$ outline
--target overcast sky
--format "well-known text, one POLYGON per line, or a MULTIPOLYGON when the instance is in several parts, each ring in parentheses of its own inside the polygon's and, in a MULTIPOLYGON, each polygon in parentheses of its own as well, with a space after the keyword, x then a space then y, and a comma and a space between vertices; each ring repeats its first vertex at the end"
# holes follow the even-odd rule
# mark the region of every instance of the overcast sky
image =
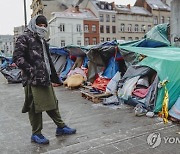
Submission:
MULTIPOLYGON (((8 34, 13 35, 13 31, 14 27, 18 27, 19 26, 24 25, 24 0, 0 0, 0 35, 6 35, 8 34)), ((134 4, 136 0, 105 0, 109 2, 115 1, 116 4, 122 4, 126 5, 129 4, 134 5, 134 4)), ((26 0, 27 18, 27 23, 29 22, 31 13, 30 6, 30 5, 32 2, 32 0, 26 0)))

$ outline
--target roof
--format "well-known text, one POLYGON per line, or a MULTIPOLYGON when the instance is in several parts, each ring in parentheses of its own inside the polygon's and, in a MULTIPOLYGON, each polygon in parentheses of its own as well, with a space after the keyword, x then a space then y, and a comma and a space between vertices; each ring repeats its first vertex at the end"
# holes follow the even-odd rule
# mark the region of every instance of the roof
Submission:
POLYGON ((129 8, 128 6, 124 5, 116 5, 116 10, 121 12, 122 13, 134 14, 145 15, 151 16, 152 14, 145 9, 146 8, 136 6, 132 6, 129 8))
POLYGON ((170 7, 162 2, 161 0, 146 0, 147 3, 152 9, 157 10, 161 9, 162 10, 166 10, 170 11, 170 7))
POLYGON ((95 1, 91 1, 91 2, 98 11, 113 12, 115 12, 114 7, 115 6, 113 2, 111 3, 106 2, 108 1, 101 1, 93 0, 95 1))
POLYGON ((70 8, 62 12, 55 12, 51 13, 53 14, 57 17, 68 18, 83 19, 85 19, 98 20, 98 19, 92 11, 88 9, 79 9, 77 12, 77 10, 73 8, 70 8))

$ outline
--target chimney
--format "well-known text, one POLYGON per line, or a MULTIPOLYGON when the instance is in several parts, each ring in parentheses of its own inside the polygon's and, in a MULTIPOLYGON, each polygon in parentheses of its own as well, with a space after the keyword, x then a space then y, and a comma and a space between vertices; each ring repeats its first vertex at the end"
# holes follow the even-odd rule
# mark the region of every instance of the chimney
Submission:
POLYGON ((165 4, 167 4, 166 1, 167 0, 160 0, 165 4))
POLYGON ((128 9, 132 9, 131 8, 130 4, 127 5, 128 9))
POLYGON ((115 8, 115 2, 112 2, 112 6, 114 10, 115 8))
POLYGON ((77 4, 75 7, 75 11, 78 12, 79 12, 79 6, 77 4))

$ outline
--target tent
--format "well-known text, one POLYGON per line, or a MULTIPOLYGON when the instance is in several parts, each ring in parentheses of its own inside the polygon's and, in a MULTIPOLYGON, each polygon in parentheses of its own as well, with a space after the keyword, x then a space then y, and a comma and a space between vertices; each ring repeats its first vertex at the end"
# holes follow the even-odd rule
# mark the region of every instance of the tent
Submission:
POLYGON ((60 74, 61 74, 61 73, 63 70, 66 64, 67 58, 69 54, 68 53, 65 49, 64 51, 64 48, 51 47, 50 49, 51 55, 52 60, 55 67, 57 73, 60 74))
POLYGON ((86 54, 86 53, 90 47, 89 45, 88 47, 73 45, 68 45, 62 48, 54 47, 50 48, 50 50, 52 57, 53 62, 56 70, 59 75, 60 80, 63 82, 67 77, 67 76, 71 69, 75 69, 76 67, 80 67, 83 63, 83 67, 87 67, 88 60, 86 54))
MULTIPOLYGON (((135 64, 141 66, 147 66, 155 70, 156 71, 160 81, 168 80, 167 81, 166 86, 169 94, 169 98, 168 109, 170 109, 176 101, 178 98, 180 94, 179 87, 180 89, 180 70, 179 72, 180 67, 179 62, 180 64, 180 48, 172 47, 171 48, 170 43, 168 40, 168 35, 167 31, 168 27, 168 23, 163 25, 159 25, 155 27, 146 35, 145 39, 141 40, 137 42, 133 42, 128 44, 123 44, 119 46, 123 54, 121 54, 126 56, 125 60, 127 60, 129 65, 135 64), (125 55, 129 54, 134 55, 130 58, 125 55)), ((165 88, 159 88, 157 98, 154 110, 156 112, 160 111, 162 108, 162 104, 165 94, 165 88)))
POLYGON ((108 78, 112 78, 115 74, 117 70, 112 73, 112 71, 111 73, 112 67, 110 66, 115 66, 113 65, 117 62, 118 58, 122 57, 120 53, 118 48, 118 44, 116 40, 112 40, 114 41, 109 41, 102 43, 99 44, 95 46, 91 47, 87 53, 87 56, 89 60, 88 75, 88 81, 93 82, 94 82, 95 79, 97 74, 105 69, 105 70, 102 75, 106 76, 108 78), (114 61, 112 58, 113 56, 115 59, 114 61))

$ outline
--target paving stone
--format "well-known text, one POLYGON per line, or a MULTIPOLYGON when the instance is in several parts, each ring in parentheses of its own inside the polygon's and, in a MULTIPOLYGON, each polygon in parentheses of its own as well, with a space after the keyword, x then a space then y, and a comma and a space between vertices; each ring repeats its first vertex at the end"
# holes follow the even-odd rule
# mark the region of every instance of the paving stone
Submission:
POLYGON ((111 145, 107 145, 107 146, 99 148, 97 149, 100 151, 105 154, 108 154, 113 153, 117 151, 119 151, 115 146, 111 145))
POLYGON ((126 140, 126 141, 121 142, 117 143, 114 144, 115 148, 116 147, 121 151, 125 151, 125 150, 130 148, 134 146, 126 140))
POLYGON ((92 154, 125 154, 132 153, 139 150, 143 150, 138 146, 143 146, 144 148, 143 154, 154 153, 164 153, 173 151, 173 153, 179 153, 179 145, 175 144, 162 144, 156 149, 150 149, 146 140, 148 135, 156 131, 162 134, 162 136, 174 136, 179 129, 179 126, 170 123, 166 125, 154 118, 140 117, 134 117, 133 107, 127 106, 118 109, 114 109, 93 103, 83 98, 78 90, 69 90, 62 87, 58 87, 54 88, 59 102, 59 107, 62 118, 68 126, 76 128, 78 132, 74 135, 55 137, 56 126, 46 113, 43 113, 43 133, 50 141, 50 145, 38 145, 30 142, 31 132, 31 128, 28 117, 28 114, 22 114, 21 111, 24 100, 24 91, 21 84, 7 84, 4 79, 4 78, 0 72, 0 101, 1 105, 0 112, 0 153, 5 154, 37 154, 41 153, 46 154, 92 154))

